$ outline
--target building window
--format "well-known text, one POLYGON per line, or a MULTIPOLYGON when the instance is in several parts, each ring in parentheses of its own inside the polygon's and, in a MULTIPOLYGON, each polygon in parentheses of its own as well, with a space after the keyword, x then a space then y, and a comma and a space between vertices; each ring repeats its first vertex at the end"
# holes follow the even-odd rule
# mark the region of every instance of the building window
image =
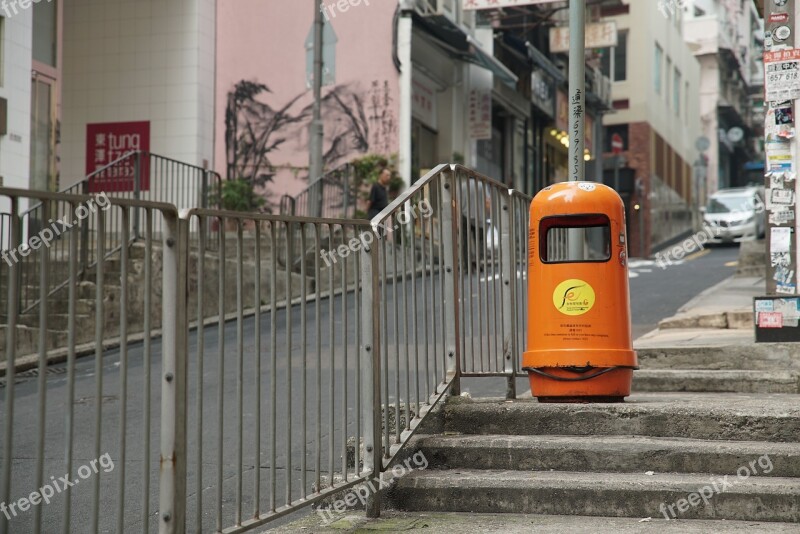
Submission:
POLYGON ((672 62, 669 56, 666 60, 666 67, 664 75, 665 79, 664 80, 665 84, 664 85, 664 94, 666 102, 668 108, 670 104, 670 78, 672 70, 672 62))
POLYGON ((612 152, 612 138, 615 134, 620 136, 623 141, 623 151, 628 150, 629 128, 629 124, 620 124, 618 125, 613 125, 605 127, 603 136, 604 146, 604 153, 612 152))
POLYGON ((663 54, 663 50, 657 42, 655 46, 654 71, 654 88, 656 93, 661 95, 662 77, 662 70, 663 54))
POLYGON ((33 28, 32 53, 33 59, 51 67, 57 67, 57 4, 53 2, 41 2, 33 4, 33 28))
POLYGON ((681 81, 682 76, 679 70, 676 68, 674 73, 673 94, 673 102, 676 116, 680 117, 680 93, 682 84, 681 81))
POLYGON ((689 112, 690 90, 690 85, 688 79, 685 84, 685 89, 684 112, 684 117, 685 123, 688 127, 689 121, 689 112))
POLYGON ((627 80, 627 43, 628 31, 620 31, 618 34, 618 45, 604 51, 602 58, 601 68, 603 73, 615 82, 627 80))

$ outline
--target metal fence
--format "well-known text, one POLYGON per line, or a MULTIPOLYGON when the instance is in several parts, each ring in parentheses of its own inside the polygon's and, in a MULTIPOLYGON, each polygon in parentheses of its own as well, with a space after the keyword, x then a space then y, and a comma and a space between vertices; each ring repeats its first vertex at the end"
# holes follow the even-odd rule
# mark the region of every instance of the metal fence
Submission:
MULTIPOLYGON (((66 258, 69 273, 65 295, 56 298, 47 293, 51 284, 51 254, 45 245, 30 253, 39 258, 39 321, 32 326, 18 325, 19 285, 10 283, 2 294, 4 371, 2 409, 3 435, 1 501, 11 507, 9 514, 0 514, 0 532, 148 531, 156 529, 158 469, 169 470, 171 461, 159 461, 159 420, 156 408, 168 413, 175 400, 175 381, 165 378, 175 366, 177 324, 173 306, 178 300, 177 274, 166 268, 163 285, 153 284, 156 261, 151 256, 155 241, 152 229, 158 221, 165 229, 162 240, 166 251, 174 239, 178 213, 173 205, 111 198, 109 209, 90 213, 98 231, 98 256, 104 256, 105 232, 114 213, 126 229, 135 209, 143 210, 145 256, 134 261, 122 246, 118 278, 107 272, 105 262, 99 262, 91 286, 79 282, 79 239, 69 239, 66 258), (131 314, 141 314, 145 330, 140 342, 121 342, 117 349, 105 350, 111 336, 127 340, 131 314), (94 346, 89 348, 77 345, 79 317, 88 312, 94 315, 94 346), (33 335, 38 349, 35 359, 17 360, 17 347, 33 335), (134 268, 141 268, 142 301, 134 301, 131 278, 134 268), (52 502, 28 507, 19 500, 38 490, 52 502), (151 326, 155 315, 163 315, 161 339, 154 338, 151 326), (52 356, 65 360, 63 364, 51 366, 52 356), (15 364, 33 369, 17 374, 15 364), (110 289, 115 298, 108 299, 110 289)), ((37 200, 46 214, 56 203, 65 205, 71 217, 90 200, 91 196, 0 189, 0 194, 12 200, 12 243, 20 242, 22 230, 18 207, 22 198, 37 200)), ((161 460, 174 458, 171 431, 161 431, 161 460)), ((16 280, 24 264, 13 261, 9 267, 11 280, 16 280)))
MULTIPOLYGON (((141 237, 144 210, 133 208, 127 221, 123 221, 120 213, 112 210, 104 223, 102 247, 105 253, 100 256, 99 230, 94 217, 89 217, 89 212, 105 208, 105 198, 115 198, 169 203, 180 209, 215 205, 221 181, 219 175, 212 171, 146 152, 131 152, 88 175, 85 179, 65 189, 62 193, 89 195, 93 197, 73 213, 68 202, 53 200, 46 205, 37 202, 21 214, 20 240, 12 243, 21 246, 19 253, 22 268, 19 270, 20 302, 19 312, 23 313, 34 310, 40 300, 38 286, 40 262, 39 255, 27 253, 26 244, 33 238, 40 239, 43 233, 50 238, 50 245, 46 247, 50 254, 49 294, 63 290, 68 279, 68 257, 71 239, 78 240, 79 274, 96 267, 99 258, 118 257, 120 250, 141 237)), ((3 242, 12 242, 10 234, 5 228, 0 228, 3 242)), ((162 229, 160 221, 156 221, 155 232, 160 233, 162 229)))
POLYGON ((280 214, 284 215, 348 219, 355 218, 358 205, 358 192, 356 186, 356 179, 355 168, 350 164, 345 164, 321 176, 299 194, 295 196, 283 195, 280 201, 280 214))
MULTIPOLYGON (((39 322, 32 327, 38 337, 35 372, 18 373, 7 364, 0 414, 4 423, 1 500, 9 504, 62 474, 79 483, 55 496, 50 504, 0 520, 0 533, 26 531, 242 532, 268 522, 381 475, 442 395, 459 393, 459 376, 506 376, 511 397, 525 325, 528 198, 461 166, 441 165, 419 180, 372 221, 247 214, 198 208, 179 216, 175 205, 112 197, 109 208, 88 215, 97 231, 98 258, 103 256, 114 216, 120 220, 122 240, 133 234, 132 218, 139 211, 142 239, 139 248, 121 247, 119 263, 98 262, 89 287, 79 282, 79 240, 68 240, 66 297, 49 294, 51 256, 39 248, 39 322), (56 321, 66 321, 64 363, 49 365, 56 348, 47 333, 56 321), (77 316, 94 314, 94 346, 76 346, 77 316), (114 469, 87 472, 84 465, 107 454, 114 469), (142 322, 142 333, 134 338, 132 324, 142 322), (112 335, 120 339, 117 348, 108 344, 112 335)), ((12 239, 20 241, 19 198, 41 200, 44 209, 61 202, 71 215, 92 197, 0 189, 14 205, 12 239)), ((0 295, 9 320, 5 330, 5 361, 17 363, 17 347, 30 329, 16 325, 18 287, 11 283, 0 295)), ((377 499, 371 499, 370 514, 379 512, 377 499)), ((11 265, 12 280, 23 266, 11 265)))

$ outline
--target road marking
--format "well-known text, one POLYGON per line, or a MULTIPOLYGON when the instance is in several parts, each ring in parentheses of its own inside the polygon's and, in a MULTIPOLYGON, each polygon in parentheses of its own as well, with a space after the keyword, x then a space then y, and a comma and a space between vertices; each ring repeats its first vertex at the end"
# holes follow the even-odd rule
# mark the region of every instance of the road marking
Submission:
POLYGON ((710 253, 710 249, 705 249, 685 257, 685 260, 688 261, 694 260, 704 256, 710 253))
POLYGON ((734 260, 736 261, 733 261, 725 263, 725 266, 728 267, 737 267, 738 265, 738 260, 734 260))

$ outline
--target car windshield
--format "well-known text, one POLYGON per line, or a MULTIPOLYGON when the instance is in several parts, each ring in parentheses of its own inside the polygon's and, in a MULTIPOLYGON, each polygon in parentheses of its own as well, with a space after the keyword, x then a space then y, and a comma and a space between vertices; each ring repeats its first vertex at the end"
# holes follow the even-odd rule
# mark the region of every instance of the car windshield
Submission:
POLYGON ((753 202, 750 195, 725 195, 710 198, 707 208, 707 213, 729 213, 735 211, 745 211, 753 208, 753 202))

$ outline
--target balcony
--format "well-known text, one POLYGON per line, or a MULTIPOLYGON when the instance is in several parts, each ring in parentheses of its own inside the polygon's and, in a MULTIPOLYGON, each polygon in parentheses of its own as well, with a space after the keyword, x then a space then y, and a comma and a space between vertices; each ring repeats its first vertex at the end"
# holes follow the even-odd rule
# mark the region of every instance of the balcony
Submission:
POLYGON ((599 68, 587 66, 585 73, 586 87, 586 95, 587 101, 603 109, 609 110, 612 109, 612 84, 610 79, 602 73, 599 68))

